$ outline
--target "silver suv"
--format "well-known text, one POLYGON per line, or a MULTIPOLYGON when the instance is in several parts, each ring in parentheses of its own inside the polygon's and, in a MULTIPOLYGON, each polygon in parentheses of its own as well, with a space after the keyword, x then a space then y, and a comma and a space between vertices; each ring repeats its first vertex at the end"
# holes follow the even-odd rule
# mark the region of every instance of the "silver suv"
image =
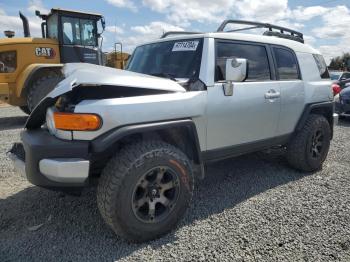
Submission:
POLYGON ((160 39, 136 48, 125 71, 88 64, 67 64, 63 70, 65 78, 32 112, 21 135, 22 143, 14 145, 9 155, 20 172, 24 172, 29 182, 42 187, 56 189, 80 188, 97 183, 97 203, 104 220, 117 234, 131 241, 141 242, 156 238, 170 231, 180 220, 190 203, 196 179, 204 178, 206 163, 266 149, 277 146, 285 149, 288 163, 298 170, 310 172, 320 169, 327 155, 333 133, 333 126, 337 118, 333 111, 333 96, 328 72, 323 58, 318 51, 303 43, 303 35, 296 31, 268 24, 245 22, 241 23, 268 28, 264 36, 223 31, 226 25, 239 22, 228 20, 221 25, 217 33, 169 32, 160 39))

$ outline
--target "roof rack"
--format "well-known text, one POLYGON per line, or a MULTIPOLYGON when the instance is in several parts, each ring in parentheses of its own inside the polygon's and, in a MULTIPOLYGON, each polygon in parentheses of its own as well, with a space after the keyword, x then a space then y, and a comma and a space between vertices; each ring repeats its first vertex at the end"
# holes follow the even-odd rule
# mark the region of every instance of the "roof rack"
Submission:
POLYGON ((219 27, 216 32, 235 32, 254 29, 259 28, 267 28, 268 30, 269 31, 265 31, 263 35, 272 36, 274 36, 304 43, 303 34, 297 31, 284 27, 273 25, 274 24, 255 22, 251 21, 237 20, 225 20, 219 27), (237 24, 248 25, 251 27, 248 27, 237 29, 226 31, 224 31, 225 27, 229 24, 237 24), (273 31, 273 29, 278 30, 280 31, 273 31))
POLYGON ((188 35, 197 34, 201 34, 201 32, 197 32, 181 31, 168 31, 170 32, 166 32, 159 38, 165 38, 171 35, 188 35))

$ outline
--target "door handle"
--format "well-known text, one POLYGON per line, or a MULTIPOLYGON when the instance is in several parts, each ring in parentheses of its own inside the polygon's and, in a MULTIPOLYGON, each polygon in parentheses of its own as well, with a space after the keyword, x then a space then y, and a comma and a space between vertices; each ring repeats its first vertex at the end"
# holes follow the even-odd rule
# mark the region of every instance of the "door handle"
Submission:
POLYGON ((275 99, 280 97, 280 92, 275 91, 277 90, 271 89, 266 93, 265 92, 265 96, 264 94, 265 99, 275 99))

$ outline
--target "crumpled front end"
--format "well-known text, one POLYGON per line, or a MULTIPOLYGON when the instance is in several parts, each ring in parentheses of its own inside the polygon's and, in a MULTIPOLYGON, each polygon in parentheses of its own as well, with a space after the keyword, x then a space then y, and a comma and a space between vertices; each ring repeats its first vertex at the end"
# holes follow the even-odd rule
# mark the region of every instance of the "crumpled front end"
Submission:
POLYGON ((24 158, 12 151, 11 156, 19 169, 24 169, 27 179, 33 184, 44 187, 51 188, 81 187, 90 184, 92 175, 96 173, 96 163, 105 163, 106 159, 103 152, 97 156, 91 150, 91 143, 96 139, 114 129, 136 124, 195 118, 204 115, 206 102, 206 91, 188 92, 175 81, 102 67, 89 64, 85 66, 81 65, 65 68, 65 79, 39 103, 27 120, 26 127, 21 136, 24 158), (99 73, 95 73, 98 68, 99 73))
POLYGON ((112 68, 97 65, 81 63, 66 64, 62 70, 66 78, 58 84, 53 91, 48 94, 36 107, 28 119, 25 127, 31 129, 40 127, 45 122, 46 109, 55 104, 60 98, 60 105, 64 106, 68 103, 75 105, 84 100, 114 98, 129 97, 182 92, 187 92, 184 88, 176 82, 171 80, 112 68))

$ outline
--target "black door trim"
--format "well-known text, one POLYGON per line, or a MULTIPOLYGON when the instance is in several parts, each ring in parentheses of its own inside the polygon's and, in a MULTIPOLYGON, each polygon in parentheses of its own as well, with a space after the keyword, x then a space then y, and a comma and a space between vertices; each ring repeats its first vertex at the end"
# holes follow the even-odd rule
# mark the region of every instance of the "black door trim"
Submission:
POLYGON ((216 149, 206 151, 202 152, 202 157, 203 161, 208 162, 216 161, 237 156, 262 150, 275 146, 281 145, 285 145, 289 140, 292 134, 284 135, 272 138, 250 142, 232 146, 216 149))

